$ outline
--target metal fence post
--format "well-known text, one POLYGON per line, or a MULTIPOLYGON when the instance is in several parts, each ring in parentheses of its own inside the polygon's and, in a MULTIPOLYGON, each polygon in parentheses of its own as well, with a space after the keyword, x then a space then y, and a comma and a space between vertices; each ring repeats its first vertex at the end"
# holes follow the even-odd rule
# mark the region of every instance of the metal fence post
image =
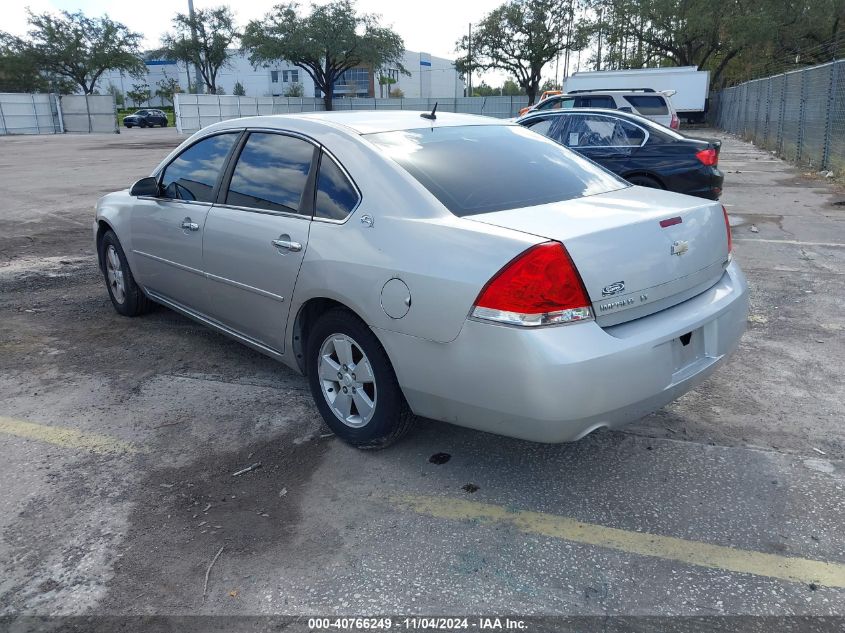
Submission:
POLYGON ((805 118, 806 110, 805 105, 806 97, 807 71, 801 71, 801 88, 799 112, 799 123, 796 153, 796 157, 795 161, 798 162, 801 160, 803 145, 805 130, 805 118))
POLYGON ((8 129, 6 124, 5 117, 2 106, 2 99, 0 99, 0 125, 2 125, 2 135, 8 135, 8 129))
POLYGON ((831 139, 834 114, 834 104, 835 88, 839 74, 838 70, 841 63, 835 61, 831 64, 830 79, 828 89, 827 113, 821 167, 825 169, 829 168, 831 139))
POLYGON ((239 119, 242 115, 241 110, 241 98, 239 94, 237 97, 237 109, 239 119))
POLYGON ((763 136, 763 146, 766 147, 768 146, 770 115, 772 96, 772 88, 773 80, 770 76, 766 83, 766 101, 765 122, 763 136))
POLYGON ((61 95, 55 95, 55 100, 57 112, 57 117, 59 125, 59 129, 61 134, 65 134, 65 129, 63 117, 63 112, 61 104, 61 95))
POLYGON ((220 121, 224 120, 223 119, 222 110, 222 104, 220 95, 217 95, 218 107, 218 116, 220 121))
POLYGON ((786 111, 786 102, 788 83, 788 75, 784 74, 781 91, 780 111, 778 129, 778 133, 776 149, 778 155, 783 156, 783 144, 784 122, 786 111))
POLYGON ((38 116, 37 107, 35 99, 35 93, 30 93, 33 111, 33 114, 35 118, 36 130, 39 135, 40 133, 40 125, 38 121, 38 116))

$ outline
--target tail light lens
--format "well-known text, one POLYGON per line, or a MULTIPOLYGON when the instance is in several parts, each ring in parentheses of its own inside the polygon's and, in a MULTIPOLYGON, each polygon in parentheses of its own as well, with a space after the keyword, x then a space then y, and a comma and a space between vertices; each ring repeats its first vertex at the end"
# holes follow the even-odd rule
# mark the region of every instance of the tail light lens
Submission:
POLYGON ((479 319, 520 326, 538 326, 570 323, 592 319, 593 315, 589 299, 580 276, 564 246, 558 242, 548 242, 530 248, 510 262, 489 281, 478 296, 471 315, 479 319))
POLYGON ((718 155, 717 151, 713 148, 706 148, 708 149, 701 150, 696 153, 696 157, 703 165, 708 166, 716 166, 718 162, 718 155))
POLYGON ((673 129, 678 130, 680 127, 680 120, 676 113, 673 112, 672 115, 670 124, 670 128, 673 129))
POLYGON ((723 214, 727 233, 728 255, 730 257, 732 253, 732 237, 731 228, 727 211, 724 205, 722 205, 723 214))

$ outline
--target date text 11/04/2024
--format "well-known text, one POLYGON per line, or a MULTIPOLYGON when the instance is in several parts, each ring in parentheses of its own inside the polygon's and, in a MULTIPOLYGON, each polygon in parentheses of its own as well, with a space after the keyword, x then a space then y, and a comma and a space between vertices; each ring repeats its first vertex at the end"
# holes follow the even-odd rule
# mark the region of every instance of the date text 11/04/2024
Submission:
POLYGON ((526 624, 523 620, 497 617, 460 618, 416 617, 394 618, 374 617, 370 618, 360 617, 358 618, 311 618, 308 622, 308 628, 313 631, 330 630, 387 630, 395 628, 401 630, 468 630, 472 629, 483 630, 526 630, 526 624))

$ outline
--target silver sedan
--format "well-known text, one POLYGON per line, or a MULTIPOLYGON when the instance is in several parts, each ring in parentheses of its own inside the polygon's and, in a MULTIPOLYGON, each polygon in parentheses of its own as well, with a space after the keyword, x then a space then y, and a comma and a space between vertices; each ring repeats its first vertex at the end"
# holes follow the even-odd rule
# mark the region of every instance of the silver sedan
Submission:
POLYGON ((401 436, 418 416, 539 442, 572 441, 600 427, 618 427, 669 403, 705 379, 738 345, 747 317, 747 283, 731 255, 730 229, 723 207, 714 202, 631 185, 546 138, 506 121, 456 114, 349 112, 256 117, 221 122, 195 133, 131 189, 106 195, 98 202, 93 229, 99 260, 115 310, 126 316, 140 316, 155 301, 222 332, 306 375, 320 414, 339 437, 360 448, 382 447, 401 436))

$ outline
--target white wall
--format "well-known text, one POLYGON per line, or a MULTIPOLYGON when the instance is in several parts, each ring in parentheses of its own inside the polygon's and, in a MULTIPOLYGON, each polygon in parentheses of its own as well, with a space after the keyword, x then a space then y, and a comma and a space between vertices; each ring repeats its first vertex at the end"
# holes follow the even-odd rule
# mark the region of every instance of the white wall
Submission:
MULTIPOLYGON (((233 94, 235 84, 239 81, 243 85, 247 97, 283 96, 291 83, 284 83, 284 71, 298 71, 299 82, 303 87, 305 97, 315 97, 315 86, 309 75, 302 69, 285 62, 267 67, 253 68, 245 54, 237 53, 232 57, 230 65, 220 70, 217 83, 229 95, 233 94), (278 71, 278 83, 272 83, 272 71, 278 71)), ((459 97, 463 95, 464 85, 455 71, 453 61, 435 56, 406 50, 403 63, 406 69, 411 72, 411 76, 400 75, 397 83, 393 87, 400 87, 406 97, 459 97)), ((151 62, 147 64, 147 76, 139 80, 119 71, 106 71, 98 83, 97 91, 104 95, 111 83, 125 94, 137 83, 146 82, 154 95, 157 82, 167 78, 175 78, 183 90, 187 90, 187 76, 184 62, 171 63, 151 62)), ((152 107, 166 105, 154 96, 148 105, 152 107)), ((377 78, 375 82, 375 96, 380 96, 377 78)), ((127 97, 125 107, 132 107, 127 97)), ((195 73, 191 68, 191 81, 195 73)))

